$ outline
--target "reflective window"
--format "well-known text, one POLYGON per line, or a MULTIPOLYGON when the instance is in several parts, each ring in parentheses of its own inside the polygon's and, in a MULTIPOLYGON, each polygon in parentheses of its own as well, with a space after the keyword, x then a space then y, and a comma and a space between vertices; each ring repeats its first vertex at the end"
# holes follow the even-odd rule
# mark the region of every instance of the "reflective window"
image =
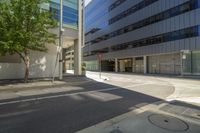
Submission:
POLYGON ((200 37, 200 26, 198 26, 198 34, 200 37))
POLYGON ((195 73, 199 73, 200 75, 200 52, 198 51, 193 51, 192 54, 192 72, 195 73))
POLYGON ((126 1, 127 0, 117 0, 117 1, 113 3, 113 4, 109 6, 109 11, 111 11, 126 1))
MULTIPOLYGON (((158 35, 145 38, 124 43, 115 45, 110 47, 110 50, 113 51, 119 51, 121 50, 133 48, 145 46, 157 44, 165 42, 173 41, 182 39, 194 37, 198 36, 198 32, 197 32, 200 26, 194 26, 192 27, 191 27, 175 31, 158 35)), ((184 67, 185 72, 190 70, 191 69, 190 67, 191 65, 186 65, 185 68, 184 67)), ((107 51, 104 51, 105 53, 110 51, 106 47, 107 51)), ((188 60, 190 55, 186 55, 188 56, 187 58, 188 60)), ((199 55, 197 55, 196 58, 199 58, 199 55)), ((199 67, 197 68, 195 68, 195 70, 198 69, 199 71, 199 67)), ((95 53, 93 50, 93 54, 95 53)), ((187 64, 187 60, 186 61, 185 59, 186 63, 187 64)), ((98 40, 97 40, 95 41, 100 41, 98 40)), ((96 50, 94 51, 99 51, 97 50, 96 50)), ((89 56, 88 54, 87 56, 89 56)), ((199 63, 198 61, 197 63, 199 63)))
MULTIPOLYGON (((155 2, 159 0, 143 0, 143 1, 133 6, 125 11, 124 11, 121 13, 117 15, 109 20, 109 24, 112 24, 120 20, 121 19, 130 15, 141 9, 146 7, 155 2)), ((123 0, 119 0, 117 1, 121 1, 123 0)))
MULTIPOLYGON (((77 27, 78 23, 78 16, 77 5, 77 1, 64 1, 63 10, 63 22, 65 26, 65 24, 67 25, 77 27)), ((50 10, 52 13, 55 19, 59 21, 60 17, 60 3, 50 2, 50 10)))
POLYGON ((191 61, 192 57, 191 52, 186 52, 188 53, 184 53, 182 58, 183 60, 182 59, 183 68, 183 72, 188 74, 189 73, 193 72, 192 71, 192 67, 191 69, 192 66, 191 61))
POLYGON ((121 47, 125 46, 130 48, 130 47, 126 45, 131 45, 132 47, 132 48, 144 46, 156 44, 165 42, 178 40, 181 39, 193 37, 198 36, 197 32, 196 32, 199 26, 195 26, 193 27, 192 27, 180 30, 167 33, 163 34, 150 37, 138 40, 137 40, 130 42, 126 43, 113 46, 111 48, 113 51, 120 50, 120 46, 121 47))
POLYGON ((89 32, 95 28, 99 29, 99 30, 107 26, 108 24, 107 20, 102 19, 102 17, 103 17, 108 13, 107 6, 105 2, 107 2, 107 0, 97 0, 93 1, 86 9, 85 7, 85 29, 88 33, 92 33, 93 32, 89 32))
MULTIPOLYGON (((91 41, 92 43, 90 44, 92 44, 105 40, 110 39, 110 38, 118 36, 125 33, 133 31, 139 28, 141 28, 148 25, 164 20, 174 16, 179 15, 186 12, 196 9, 195 7, 192 8, 193 3, 194 3, 198 0, 191 0, 191 1, 184 3, 176 7, 172 8, 168 10, 155 15, 140 21, 127 26, 110 33, 109 33, 107 37, 105 38, 102 36, 103 39, 99 41, 94 41, 99 38, 97 38, 91 41)), ((194 29, 197 31, 192 31, 192 33, 199 34, 198 29, 194 29)), ((165 38, 166 40, 170 40, 171 38, 171 36, 170 35, 165 38)), ((188 36, 185 34, 183 36, 179 36, 179 38, 184 36, 188 36)), ((89 42, 86 42, 86 44, 89 44, 89 42)), ((178 37, 172 36, 176 38, 178 37)))

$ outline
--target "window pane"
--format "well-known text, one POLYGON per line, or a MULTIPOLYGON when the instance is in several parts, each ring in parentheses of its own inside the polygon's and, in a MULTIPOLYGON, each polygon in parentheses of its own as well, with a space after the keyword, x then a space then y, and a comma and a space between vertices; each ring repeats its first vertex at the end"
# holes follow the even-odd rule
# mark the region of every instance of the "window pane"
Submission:
POLYGON ((193 73, 200 73, 200 51, 194 51, 192 54, 192 69, 193 73))
POLYGON ((183 72, 186 73, 191 73, 191 52, 187 52, 189 53, 183 53, 183 58, 182 56, 183 62, 183 72))

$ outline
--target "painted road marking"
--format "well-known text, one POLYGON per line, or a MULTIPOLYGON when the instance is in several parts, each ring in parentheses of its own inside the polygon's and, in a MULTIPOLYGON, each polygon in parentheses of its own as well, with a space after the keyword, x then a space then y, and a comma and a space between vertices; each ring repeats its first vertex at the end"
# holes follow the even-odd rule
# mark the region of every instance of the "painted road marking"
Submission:
POLYGON ((128 87, 132 87, 131 88, 143 85, 147 85, 150 83, 142 83, 144 84, 130 85, 122 87, 115 87, 103 89, 91 91, 80 92, 67 94, 63 94, 50 96, 45 96, 37 98, 31 98, 20 100, 5 102, 0 103, 0 106, 4 105, 13 104, 25 102, 29 102, 38 100, 42 100, 56 98, 70 96, 82 94, 88 94, 98 92, 104 92, 108 91, 115 90, 122 88, 130 90, 133 90, 128 87))
POLYGON ((50 96, 46 96, 37 98, 31 98, 20 100, 5 102, 0 103, 0 106, 5 105, 20 103, 25 102, 29 102, 39 100, 43 100, 55 98, 70 96, 82 94, 86 94, 98 92, 104 92, 114 90, 120 89, 120 87, 112 87, 114 88, 109 88, 103 89, 92 91, 80 92, 68 94, 63 94, 50 96))

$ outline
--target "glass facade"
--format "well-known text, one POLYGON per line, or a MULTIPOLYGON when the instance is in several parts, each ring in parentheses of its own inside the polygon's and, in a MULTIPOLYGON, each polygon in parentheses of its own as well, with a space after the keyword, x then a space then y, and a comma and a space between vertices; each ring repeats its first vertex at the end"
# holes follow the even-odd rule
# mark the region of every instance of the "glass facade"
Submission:
POLYGON ((116 1, 112 4, 110 5, 108 10, 111 11, 126 1, 127 0, 118 0, 116 1))
POLYGON ((92 1, 94 2, 90 4, 94 4, 89 8, 86 8, 85 13, 86 18, 85 21, 85 27, 86 31, 91 32, 89 31, 94 29, 89 29, 94 26, 92 25, 96 25, 93 27, 100 29, 98 30, 102 29, 108 25, 107 21, 105 20, 104 22, 100 21, 99 20, 108 13, 108 10, 105 10, 103 9, 105 5, 103 4, 108 1, 106 0, 94 0, 96 1, 92 1), (92 12, 96 11, 95 12, 95 13, 92 12))
POLYGON ((192 73, 196 73, 200 74, 200 51, 193 51, 192 54, 192 73))
POLYGON ((189 52, 184 52, 182 56, 183 73, 185 74, 190 74, 192 69, 191 58, 192 57, 191 52, 187 51, 189 52))
MULTIPOLYGON (((198 30, 200 27, 200 26, 194 26, 192 27, 191 27, 175 31, 167 33, 161 34, 155 36, 147 37, 149 38, 144 38, 139 40, 135 40, 133 41, 120 44, 115 45, 110 47, 111 48, 103 48, 106 49, 110 49, 110 51, 103 51, 105 53, 115 51, 119 51, 121 50, 133 48, 145 46, 157 44, 166 42, 178 40, 188 38, 195 37, 199 35, 200 31, 198 30)), ((83 55, 88 56, 93 55, 99 52, 100 51, 102 52, 102 49, 97 50, 93 51, 92 51, 90 55, 83 55)), ((188 69, 187 67, 186 69, 188 69)))
MULTIPOLYGON (((86 16, 85 23, 87 33, 93 33, 95 32, 89 32, 93 30, 94 29, 88 29, 94 26, 92 25, 96 25, 94 27, 99 29, 99 30, 103 29, 109 25, 118 21, 123 18, 128 16, 143 8, 144 8, 157 1, 159 0, 144 0, 141 2, 140 2, 129 9, 123 12, 108 20, 104 21, 98 21, 103 19, 100 19, 103 17, 114 9, 116 8, 125 2, 127 1, 125 0, 117 0, 108 7, 104 8, 105 4, 103 4, 107 2, 107 0, 95 0, 95 3, 90 8, 86 8, 85 12, 86 16), (96 10, 95 15, 90 15, 94 13, 92 12, 96 10), (101 11, 98 11, 100 9, 101 7, 101 11)), ((85 34, 87 35, 89 34, 85 34)))
MULTIPOLYGON (((199 75, 200 73, 200 51, 186 51, 188 52, 183 52, 182 58, 183 74, 192 74, 199 75)), ((199 8, 200 8, 200 0, 196 0, 194 4, 193 5, 194 7, 199 8)), ((198 26, 197 31, 198 36, 200 36, 200 26, 198 26)))
MULTIPOLYGON (((63 0, 63 22, 64 26, 70 27, 73 28, 77 28, 78 24, 78 1, 76 0, 63 0)), ((51 0, 50 3, 50 10, 53 15, 54 18, 59 21, 60 15, 60 0, 51 0)))
MULTIPOLYGON (((83 53, 84 59, 89 60, 95 59, 95 55, 102 52, 105 56, 105 60, 111 60, 115 58, 121 59, 129 57, 134 57, 146 56, 147 61, 146 65, 148 66, 150 61, 157 65, 155 70, 160 73, 181 74, 196 75, 200 75, 200 53, 199 49, 200 27, 199 21, 197 21, 200 7, 200 0, 188 0, 177 2, 165 0, 142 0, 132 3, 132 0, 115 0, 104 3, 106 0, 93 0, 97 2, 90 5, 86 14, 87 21, 86 26, 89 27, 86 34, 86 39, 85 46, 83 49, 83 53), (140 15, 140 13, 145 15, 140 18, 133 18, 140 15), (105 25, 104 27, 100 28, 100 25, 105 25), (154 55, 149 59, 149 55, 154 55), (163 6, 163 10, 162 7, 156 8, 158 6, 163 6), (128 5, 127 8, 124 6, 128 5), (151 12, 153 13, 146 13, 151 12)), ((145 67, 141 66, 141 71, 145 67)), ((136 67, 130 70, 134 70, 136 67)))
POLYGON ((186 51, 188 52, 183 52, 182 58, 183 66, 183 74, 200 74, 200 51, 186 51))
POLYGON ((117 15, 111 19, 109 20, 109 24, 112 24, 118 21, 123 18, 128 16, 138 11, 138 10, 142 10, 141 9, 146 7, 152 4, 157 1, 159 0, 143 0, 143 1, 135 5, 128 9, 117 15))
POLYGON ((85 61, 86 65, 86 70, 98 70, 99 64, 98 66, 98 61, 85 61))
MULTIPOLYGON (((143 27, 149 25, 156 23, 160 21, 166 20, 167 19, 184 13, 193 10, 197 9, 196 2, 200 1, 198 0, 193 0, 189 1, 176 7, 170 9, 155 15, 144 19, 140 21, 127 26, 110 33, 102 36, 90 41, 91 42, 86 42, 86 46, 88 44, 94 44, 111 38, 127 33, 143 27)), ((174 34, 176 34, 175 32, 174 34)))

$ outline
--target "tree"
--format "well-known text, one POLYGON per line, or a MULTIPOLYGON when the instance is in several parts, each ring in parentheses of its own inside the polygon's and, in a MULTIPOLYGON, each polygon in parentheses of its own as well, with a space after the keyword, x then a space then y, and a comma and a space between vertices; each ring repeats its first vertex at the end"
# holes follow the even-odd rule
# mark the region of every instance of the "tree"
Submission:
POLYGON ((56 35, 50 32, 49 33, 49 29, 56 27, 57 25, 56 21, 52 18, 50 11, 42 9, 41 5, 50 1, 48 0, 10 0, 8 3, 8 0, 0 0, 0 53, 1 55, 10 54, 18 54, 21 58, 23 61, 25 65, 25 74, 24 79, 26 83, 28 81, 29 73, 30 59, 29 55, 30 51, 36 51, 47 52, 46 44, 53 43, 55 43, 56 37, 56 35))

